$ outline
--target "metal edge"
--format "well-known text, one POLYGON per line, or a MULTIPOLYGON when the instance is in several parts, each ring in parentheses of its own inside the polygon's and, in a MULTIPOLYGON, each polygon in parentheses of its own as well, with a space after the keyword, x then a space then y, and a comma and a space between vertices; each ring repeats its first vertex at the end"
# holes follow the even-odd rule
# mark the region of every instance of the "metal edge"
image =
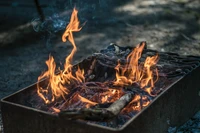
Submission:
MULTIPOLYGON (((55 117, 60 117, 58 115, 47 112, 33 108, 18 104, 19 103, 13 103, 5 100, 1 100, 1 103, 11 104, 10 105, 18 107, 32 111, 35 111, 43 114, 48 115, 55 117)), ((112 131, 120 131, 116 128, 112 128, 96 124, 92 123, 82 120, 75 120, 72 122, 77 122, 83 124, 96 127, 106 129, 112 131)), ((24 90, 23 88, 22 92, 24 90)), ((73 120, 68 120, 71 121, 73 120)), ((27 89, 26 87, 25 89, 27 89)), ((10 96, 12 96, 11 94, 10 96)))
POLYGON ((155 101, 161 97, 162 97, 163 94, 168 91, 171 87, 184 78, 184 76, 183 76, 179 78, 171 84, 157 96, 150 102, 150 104, 145 107, 139 112, 129 120, 121 127, 120 126, 119 131, 123 130, 124 129, 131 123, 133 122, 131 121, 135 121, 133 120, 137 118, 135 117, 138 117, 146 110, 153 104, 154 104, 155 101))
MULTIPOLYGON (((174 85, 184 77, 185 76, 183 76, 179 78, 174 82, 170 85, 157 96, 153 99, 149 105, 145 107, 139 112, 129 120, 122 126, 118 128, 116 128, 108 127, 100 125, 93 123, 88 122, 88 121, 80 120, 76 120, 73 122, 76 122, 92 126, 105 129, 112 131, 121 131, 127 127, 131 122, 132 124, 132 120, 133 122, 135 118, 136 120, 136 117, 138 117, 153 104, 154 104, 155 101, 159 98, 174 85)), ((10 104, 14 106, 19 106, 17 107, 24 108, 30 110, 39 112, 44 114, 49 115, 56 117, 58 117, 58 115, 54 114, 44 111, 34 108, 25 106, 20 104, 7 101, 5 100, 8 98, 29 88, 37 84, 37 82, 33 84, 28 86, 29 87, 26 87, 10 95, 5 97, 2 99, 1 100, 2 103, 5 103, 10 104)))

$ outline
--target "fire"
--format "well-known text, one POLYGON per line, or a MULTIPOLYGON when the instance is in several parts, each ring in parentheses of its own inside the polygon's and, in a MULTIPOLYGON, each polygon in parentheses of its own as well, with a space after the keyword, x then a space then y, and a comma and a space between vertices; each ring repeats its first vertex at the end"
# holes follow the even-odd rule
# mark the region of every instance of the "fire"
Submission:
POLYGON ((156 67, 155 66, 158 61, 158 55, 153 56, 151 57, 147 57, 144 63, 139 63, 139 60, 141 57, 142 52, 145 46, 145 42, 144 41, 141 45, 137 45, 137 46, 127 57, 127 62, 124 66, 120 64, 120 62, 117 63, 119 64, 115 67, 116 73, 116 80, 114 83, 114 85, 124 86, 131 85, 134 83, 139 83, 140 87, 144 89, 151 95, 151 92, 154 87, 154 84, 157 80, 158 79, 154 80, 154 72, 156 73, 156 77, 158 77, 158 71, 156 67))
MULTIPOLYGON (((102 83, 98 82, 85 82, 84 71, 78 66, 73 67, 72 62, 73 57, 77 50, 73 35, 73 32, 79 32, 83 27, 79 27, 80 23, 78 17, 78 12, 74 7, 71 17, 70 21, 66 28, 65 32, 63 33, 62 40, 64 42, 68 41, 72 44, 73 48, 71 52, 65 59, 64 70, 57 70, 56 64, 53 57, 50 55, 46 63, 48 70, 42 74, 38 77, 37 90, 37 94, 43 99, 46 104, 49 104, 53 102, 61 99, 65 100, 63 105, 50 108, 56 113, 62 112, 62 107, 71 108, 78 108, 83 107, 88 108, 100 104, 109 103, 109 104, 114 102, 124 95, 126 91, 123 86, 129 86, 135 83, 139 85, 141 89, 143 89, 151 95, 153 95, 152 92, 155 83, 158 79, 158 71, 156 67, 156 63, 158 62, 158 55, 146 58, 144 62, 140 62, 140 59, 145 46, 145 42, 133 49, 133 50, 127 57, 127 63, 123 64, 119 62, 115 68, 116 72, 116 80, 114 81, 114 85, 108 86, 106 82, 102 83), (71 93, 72 88, 76 85, 79 90, 74 93, 73 90, 71 93), (49 79, 44 83, 39 82, 43 79, 49 79), (70 98, 66 100, 66 98, 70 92, 70 98)), ((142 96, 138 94, 132 100, 123 111, 129 111, 129 112, 133 110, 138 111, 149 104, 150 100, 146 96, 142 96)), ((93 67, 94 63, 93 61, 92 65, 93 67)))
POLYGON ((49 58, 46 62, 48 69, 47 71, 42 74, 38 77, 37 92, 38 94, 47 104, 55 101, 55 99, 58 99, 62 97, 64 100, 66 96, 70 91, 68 87, 67 89, 67 85, 75 83, 77 84, 81 83, 85 81, 84 74, 84 70, 81 70, 78 66, 78 68, 75 73, 75 75, 72 74, 72 62, 71 64, 74 55, 77 50, 73 36, 73 32, 77 32, 81 30, 81 27, 79 27, 79 22, 77 14, 78 14, 78 12, 74 7, 74 9, 71 16, 70 22, 67 26, 65 31, 62 37, 62 41, 65 42, 68 40, 72 44, 73 48, 70 54, 66 57, 64 66, 64 70, 59 70, 59 73, 56 73, 56 64, 53 57, 51 56, 49 56, 49 58), (45 87, 40 86, 39 82, 40 80, 45 78, 49 78, 49 80, 47 86, 45 87))
POLYGON ((89 108, 92 104, 93 106, 99 103, 93 102, 79 95, 78 96, 78 97, 82 102, 87 103, 86 106, 86 108, 89 108))
POLYGON ((62 73, 58 74, 55 74, 56 66, 55 61, 54 63, 54 58, 51 56, 49 56, 49 60, 46 61, 47 67, 48 65, 48 70, 40 76, 39 75, 38 80, 39 82, 42 79, 49 77, 49 81, 47 87, 44 88, 39 85, 39 83, 38 81, 37 87, 37 92, 40 97, 46 102, 44 103, 49 103, 54 101, 56 97, 58 98, 62 96, 64 97, 65 94, 68 94, 69 90, 63 85, 64 81, 61 77, 62 75, 62 73), (48 98, 48 94, 49 96, 51 93, 51 99, 48 98))
POLYGON ((123 93, 121 89, 119 90, 112 88, 110 88, 106 91, 108 92, 104 92, 100 94, 102 95, 101 98, 101 103, 113 102, 117 100, 121 97, 123 93))
POLYGON ((140 110, 148 105, 149 105, 150 101, 147 97, 148 96, 135 95, 135 96, 129 104, 124 108, 122 112, 125 113, 133 111, 140 111, 140 110))
MULTIPOLYGON (((77 50, 77 48, 74 41, 73 32, 77 32, 81 30, 81 26, 79 29, 79 23, 81 22, 79 22, 77 14, 78 14, 78 11, 74 8, 73 12, 71 16, 70 22, 66 28, 66 29, 62 37, 62 41, 65 42, 66 42, 68 38, 69 42, 73 45, 73 48, 70 54, 65 60, 64 71, 63 73, 65 74, 64 76, 65 78, 70 80, 71 78, 75 78, 71 75, 72 63, 71 65, 72 59, 74 55, 77 50)), ((82 75, 81 77, 83 77, 82 75)))
POLYGON ((61 112, 59 111, 61 110, 53 107, 52 106, 52 110, 57 113, 61 112))

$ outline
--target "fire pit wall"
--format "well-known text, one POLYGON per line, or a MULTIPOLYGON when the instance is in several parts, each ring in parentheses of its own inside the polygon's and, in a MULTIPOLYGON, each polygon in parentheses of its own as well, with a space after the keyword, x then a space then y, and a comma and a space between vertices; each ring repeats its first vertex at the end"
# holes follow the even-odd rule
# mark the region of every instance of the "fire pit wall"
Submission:
MULTIPOLYGON (((148 106, 144 108, 132 118, 122 126, 118 128, 107 127, 100 125, 88 122, 81 120, 69 120, 65 118, 59 117, 58 115, 48 112, 31 107, 28 102, 32 95, 36 93, 36 83, 11 95, 1 100, 1 104, 3 124, 5 133, 68 133, 73 132, 80 133, 84 132, 85 133, 112 133, 110 132, 131 133, 144 133, 167 132, 169 127, 178 127, 186 121, 196 113, 200 108, 200 88, 199 79, 200 69, 198 61, 199 61, 199 57, 191 57, 197 59, 197 63, 195 66, 195 68, 183 76, 179 76, 174 82, 160 93, 148 106)), ((81 68, 85 68, 86 71, 90 69, 90 64, 94 57, 95 56, 91 56, 83 61, 80 65, 81 68)), ((104 72, 114 73, 113 67, 108 66, 102 68, 104 72)), ((96 73, 98 78, 93 79, 97 81, 102 81, 105 73, 96 73)), ((101 66, 100 61, 97 65, 101 66)), ((112 45, 111 49, 115 48, 112 45)), ((104 49, 101 53, 105 52, 104 49)))

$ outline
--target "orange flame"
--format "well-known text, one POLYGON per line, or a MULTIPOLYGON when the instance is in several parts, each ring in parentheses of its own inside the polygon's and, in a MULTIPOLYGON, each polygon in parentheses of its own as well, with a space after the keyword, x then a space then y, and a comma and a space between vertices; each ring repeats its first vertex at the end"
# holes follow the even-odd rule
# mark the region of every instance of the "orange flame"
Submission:
POLYGON ((158 77, 158 74, 157 69, 155 66, 158 60, 158 55, 153 56, 151 57, 147 57, 144 63, 139 63, 139 60, 141 57, 142 52, 145 46, 145 42, 141 43, 143 44, 137 46, 127 57, 127 62, 129 62, 124 65, 126 66, 121 65, 119 61, 118 64, 115 68, 116 72, 116 80, 114 83, 114 85, 124 86, 125 85, 130 85, 137 82, 138 83, 139 83, 141 88, 144 88, 150 94, 151 94, 152 88, 154 87, 154 83, 158 80, 156 79, 154 82, 154 78, 153 71, 157 72, 156 73, 156 77, 158 77), (147 88, 144 87, 149 87, 147 88), (152 69, 153 68, 155 69, 152 69))
POLYGON ((57 97, 57 98, 62 96, 63 98, 65 94, 68 94, 69 90, 65 87, 64 87, 62 83, 64 82, 62 78, 61 77, 62 73, 56 75, 55 73, 56 67, 56 63, 55 65, 54 58, 51 56, 49 56, 49 60, 46 61, 47 67, 48 65, 48 70, 40 76, 38 77, 38 81, 40 81, 42 79, 49 77, 49 81, 47 87, 45 88, 41 88, 43 87, 39 86, 39 82, 37 85, 38 90, 37 91, 38 95, 46 102, 44 103, 49 103, 54 101, 56 97, 57 97), (51 94, 51 100, 46 96, 48 95, 51 94))
POLYGON ((118 89, 110 88, 105 92, 103 92, 99 95, 101 95, 101 103, 112 102, 113 102, 119 99, 122 95, 123 94, 122 89, 116 90, 118 89))
POLYGON ((88 108, 92 105, 95 105, 99 103, 93 102, 79 95, 78 96, 78 97, 82 102, 87 103, 86 108, 88 108))
POLYGON ((139 111, 143 108, 149 105, 150 104, 150 100, 146 97, 148 96, 142 96, 137 94, 136 96, 135 94, 135 96, 129 104, 124 108, 122 112, 126 113, 127 112, 135 111, 139 111))
POLYGON ((79 23, 81 22, 79 22, 77 14, 78 14, 78 11, 74 8, 73 12, 71 16, 70 22, 66 28, 66 29, 62 37, 62 41, 65 42, 68 40, 66 39, 67 37, 69 41, 73 46, 73 48, 69 56, 65 59, 64 72, 69 73, 71 72, 72 65, 71 64, 72 59, 74 55, 77 50, 77 48, 74 41, 73 34, 71 33, 76 32, 77 32, 81 30, 82 28, 80 27, 79 29, 79 23))
POLYGON ((54 112, 58 113, 62 110, 52 107, 52 110, 54 110, 54 112))
POLYGON ((72 65, 71 63, 74 55, 77 50, 73 36, 73 32, 77 32, 81 30, 81 28, 79 28, 79 22, 77 14, 78 14, 78 12, 74 7, 74 9, 71 16, 70 22, 66 28, 66 30, 63 35, 62 38, 63 42, 66 42, 66 38, 68 38, 69 42, 73 45, 73 48, 70 54, 66 57, 64 66, 64 70, 59 70, 59 74, 55 74, 56 68, 56 64, 53 57, 51 56, 49 56, 49 60, 46 61, 47 67, 48 65, 48 70, 38 77, 37 92, 40 97, 46 102, 44 103, 50 103, 61 97, 65 100, 65 96, 69 93, 70 90, 66 87, 66 84, 71 84, 75 82, 78 83, 84 82, 85 80, 84 75, 84 71, 82 70, 78 67, 77 71, 75 73, 75 77, 72 73, 72 65), (49 81, 47 87, 42 87, 39 85, 39 81, 45 78, 49 78, 49 81))

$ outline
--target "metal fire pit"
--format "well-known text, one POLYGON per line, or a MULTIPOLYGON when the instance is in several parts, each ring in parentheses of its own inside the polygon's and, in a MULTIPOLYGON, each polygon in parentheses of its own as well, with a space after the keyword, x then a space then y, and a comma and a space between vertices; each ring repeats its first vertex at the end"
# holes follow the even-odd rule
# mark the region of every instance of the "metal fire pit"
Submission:
MULTIPOLYGON (((127 122, 122 126, 118 128, 105 127, 105 126, 83 121, 84 120, 70 120, 62 118, 55 114, 33 108, 26 105, 22 103, 31 97, 31 94, 36 92, 36 84, 31 85, 1 100, 1 105, 2 117, 3 121, 4 133, 73 133, 109 133, 113 132, 124 133, 162 133, 167 132, 169 127, 177 127, 181 125, 194 115, 200 108, 200 85, 199 81, 200 69, 200 57, 188 56, 183 58, 191 58, 196 59, 194 64, 191 64, 191 62, 185 63, 191 65, 191 70, 186 70, 185 75, 178 77, 175 82, 174 82, 159 94, 148 106, 144 108, 127 122)), ((173 53, 162 53, 160 54, 175 55, 178 59, 183 57, 173 53)), ((108 48, 112 49, 117 47, 113 45, 108 48)), ((146 51, 154 51, 152 50, 146 49, 146 51)), ((86 65, 88 60, 84 61, 86 65)), ((104 49, 101 53, 106 50, 108 49, 104 49)), ((85 67, 89 67, 87 65, 85 67)))

